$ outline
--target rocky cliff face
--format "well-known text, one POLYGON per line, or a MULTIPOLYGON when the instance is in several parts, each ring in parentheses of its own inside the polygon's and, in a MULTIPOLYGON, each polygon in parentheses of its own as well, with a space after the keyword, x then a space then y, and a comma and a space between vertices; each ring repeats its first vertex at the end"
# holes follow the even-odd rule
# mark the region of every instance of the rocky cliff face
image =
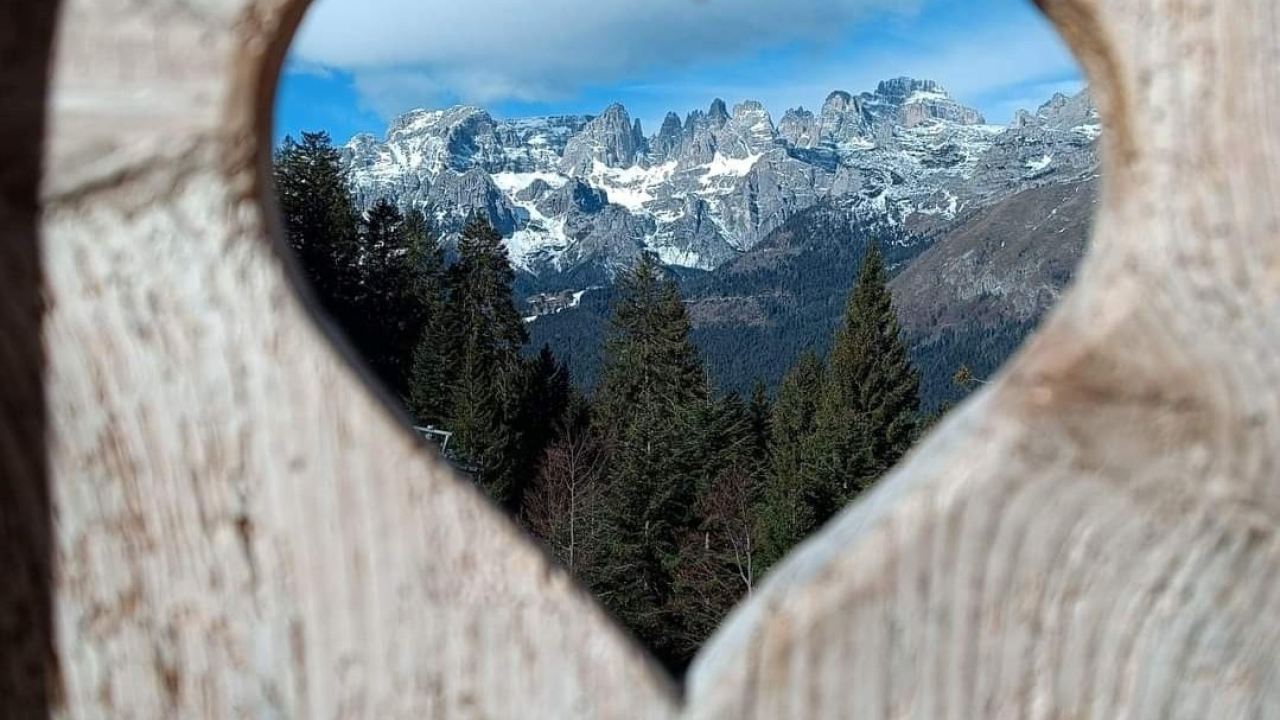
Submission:
POLYGON ((345 146, 344 157, 352 187, 361 205, 386 196, 403 206, 428 209, 443 232, 456 232, 470 212, 485 211, 505 236, 515 265, 541 277, 580 276, 585 265, 609 272, 650 250, 668 264, 709 270, 742 255, 794 215, 827 199, 919 234, 946 225, 962 215, 1027 189, 1086 177, 1096 172, 1099 120, 1088 94, 1055 97, 1034 113, 1023 112, 1008 127, 988 125, 979 112, 961 105, 934 81, 899 78, 882 82, 873 93, 833 92, 817 113, 798 108, 787 111, 777 125, 761 103, 746 100, 731 109, 721 99, 683 119, 670 112, 655 135, 648 136, 622 105, 612 105, 597 117, 568 116, 499 121, 473 106, 409 113, 393 122, 384 140, 359 135, 345 146))
POLYGON ((892 282, 895 305, 905 330, 913 336, 933 339, 948 330, 1035 322, 1054 306, 1074 276, 1077 265, 1084 256, 1099 194, 1097 177, 1026 190, 963 216, 937 241, 903 270, 892 282))
POLYGON ((625 107, 620 104, 612 104, 604 113, 588 122, 582 130, 567 142, 559 165, 561 170, 572 177, 589 173, 597 163, 607 168, 630 168, 646 155, 646 141, 638 120, 633 123, 625 107))
POLYGON ((963 106, 953 101, 944 89, 934 81, 902 77, 881 82, 875 94, 863 96, 863 101, 867 103, 878 120, 883 124, 914 128, 933 120, 941 120, 966 125, 980 125, 986 122, 982 115, 975 110, 963 106))

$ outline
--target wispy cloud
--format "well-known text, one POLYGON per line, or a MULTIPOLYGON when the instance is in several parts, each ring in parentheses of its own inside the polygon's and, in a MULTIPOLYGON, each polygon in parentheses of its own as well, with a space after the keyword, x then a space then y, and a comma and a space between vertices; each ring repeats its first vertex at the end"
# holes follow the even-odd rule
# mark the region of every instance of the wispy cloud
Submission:
POLYGON ((335 68, 358 95, 362 109, 386 118, 415 107, 471 102, 501 111, 502 107, 553 107, 594 112, 602 98, 622 100, 649 125, 660 122, 663 112, 702 106, 712 97, 761 100, 776 114, 799 105, 814 107, 833 89, 864 90, 883 78, 906 74, 939 80, 961 99, 982 108, 992 122, 1007 122, 1018 107, 1035 107, 1055 90, 1081 86, 1075 62, 1047 22, 1024 0, 800 0, 473 0, 317 0, 292 48, 288 72, 319 74, 335 68))
POLYGON ((310 76, 325 79, 332 79, 335 73, 332 67, 316 62, 303 59, 292 53, 285 62, 284 74, 310 76))
POLYGON ((704 104, 717 95, 731 103, 744 99, 760 100, 776 115, 789 108, 803 106, 814 110, 833 89, 857 92, 874 88, 880 80, 901 75, 938 80, 957 98, 982 109, 990 123, 1007 123, 1018 109, 1037 107, 1055 92, 1074 93, 1084 86, 1077 64, 1050 24, 1019 1, 987 2, 987 8, 1021 10, 992 16, 977 16, 961 22, 948 21, 891 23, 866 30, 851 42, 836 48, 809 48, 746 69, 676 76, 622 85, 618 92, 629 97, 649 124, 651 115, 645 112, 647 103, 666 103, 666 108, 679 109, 704 104))
POLYGON ((706 61, 717 61, 795 42, 836 43, 852 26, 873 13, 899 15, 915 13, 923 0, 702 0, 476 0, 464 3, 440 0, 320 0, 308 15, 295 42, 292 55, 300 62, 348 70, 369 93, 370 106, 388 108, 401 104, 393 101, 396 87, 412 92, 432 91, 432 97, 479 103, 501 100, 546 101, 573 94, 578 88, 619 82, 644 72, 662 69, 677 72, 706 61))
POLYGON ((1044 88, 1082 87, 1076 61, 1051 27, 1038 15, 1023 11, 982 27, 962 26, 936 26, 904 37, 896 37, 870 52, 853 51, 852 56, 838 57, 811 69, 802 85, 780 83, 761 92, 763 101, 780 108, 803 102, 812 103, 834 88, 856 91, 874 86, 881 79, 901 75, 940 80, 953 95, 986 111, 990 122, 1005 123, 1017 108, 1009 109, 1010 102, 1030 102, 1033 108, 1049 96, 1037 94, 1044 88), (1021 98, 1009 96, 1021 92, 1021 98))

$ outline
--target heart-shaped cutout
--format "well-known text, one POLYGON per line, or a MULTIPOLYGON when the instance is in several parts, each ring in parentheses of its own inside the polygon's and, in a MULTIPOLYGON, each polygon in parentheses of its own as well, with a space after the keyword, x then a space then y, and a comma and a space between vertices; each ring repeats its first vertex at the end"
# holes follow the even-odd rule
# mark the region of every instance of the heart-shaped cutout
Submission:
MULTIPOLYGON (((448 29, 429 13, 329 0, 315 6, 287 66, 276 115, 291 128, 375 127, 337 145, 323 132, 276 130, 275 177, 287 238, 323 306, 376 375, 449 459, 518 520, 633 633, 678 674, 728 613, 789 550, 883 477, 944 408, 991 377, 1063 290, 1084 252, 1096 189, 1100 120, 1087 91, 1055 96, 1007 127, 992 125, 933 80, 891 79, 860 95, 831 91, 819 114, 789 109, 778 126, 762 103, 710 101, 709 111, 667 115, 661 130, 648 136, 622 101, 595 115, 574 115, 572 106, 548 108, 548 116, 506 119, 479 105, 410 109, 384 123, 363 120, 358 105, 386 100, 387 86, 408 82, 418 103, 427 79, 474 78, 504 59, 466 56, 456 45, 500 7, 480 8, 448 29), (378 63, 393 47, 402 47, 394 68, 378 63), (392 27, 372 19, 388 12, 401 20, 392 27)), ((578 77, 557 60, 558 40, 528 30, 545 11, 529 7, 526 18, 494 30, 498 48, 525 39, 501 86, 535 86, 538 72, 572 84, 578 77)), ((621 6, 614 11, 632 20, 588 18, 557 31, 614 48, 627 44, 647 10, 621 6)), ((1043 26, 1033 8, 1016 6, 1024 18, 998 13, 1021 34, 1043 26)), ((949 31, 967 37, 987 31, 994 18, 973 18, 949 31)), ((713 24, 717 9, 689 4, 687 23, 713 24)))
MULTIPOLYGON (((48 487, 54 511, 53 653, 23 653, 45 671, 55 705, 81 714, 308 715, 423 717, 672 717, 680 712, 675 691, 596 607, 487 504, 430 458, 315 327, 267 241, 264 122, 286 36, 306 5, 300 0, 212 1, 171 8, 72 4, 61 18, 42 194, 50 466, 48 487)), ((696 664, 685 707, 689 717, 1092 715, 1251 717, 1274 705, 1275 548, 1270 468, 1276 412, 1238 391, 1246 386, 1264 400, 1272 356, 1271 284, 1246 269, 1274 265, 1274 243, 1214 243, 1214 239, 1275 237, 1275 204, 1244 202, 1273 194, 1274 143, 1238 152, 1237 127, 1265 128, 1277 67, 1240 58, 1275 56, 1280 19, 1268 3, 1044 1, 1087 64, 1111 120, 1109 182, 1097 247, 1076 291, 1010 369, 965 407, 872 494, 801 550, 730 621, 696 664), (1193 80, 1210 76, 1265 95, 1256 105, 1210 101, 1193 80), (1226 156, 1254 188, 1224 187, 1212 173, 1186 175, 1182 167, 1214 168, 1226 156), (1173 188, 1184 201, 1162 214, 1144 213, 1173 188), (1233 48, 1179 62, 1184 47, 1233 48), (1209 142, 1169 144, 1199 129, 1209 142), (1134 132, 1139 113, 1153 129, 1134 132)))

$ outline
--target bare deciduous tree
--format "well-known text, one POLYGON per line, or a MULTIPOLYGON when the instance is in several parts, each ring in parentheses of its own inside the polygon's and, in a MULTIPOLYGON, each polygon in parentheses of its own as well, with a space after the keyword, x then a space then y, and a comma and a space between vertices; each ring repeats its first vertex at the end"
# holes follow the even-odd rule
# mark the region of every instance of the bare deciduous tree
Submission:
POLYGON ((675 581, 679 590, 675 595, 678 599, 669 610, 679 616, 684 635, 683 642, 695 649, 719 624, 736 603, 753 593, 757 580, 759 527, 752 509, 756 478, 750 468, 735 464, 722 472, 700 502, 700 511, 704 519, 701 529, 686 539, 675 575, 675 581))
POLYGON ((739 590, 743 596, 750 596, 756 583, 757 524, 752 509, 753 486, 756 479, 750 470, 740 465, 735 465, 725 471, 703 501, 703 511, 708 521, 709 531, 707 535, 708 541, 715 544, 713 550, 721 565, 733 570, 741 584, 739 590))
POLYGON ((525 505, 524 520, 528 527, 571 572, 578 573, 599 551, 601 501, 603 476, 606 460, 598 439, 587 430, 572 430, 567 432, 547 450, 540 472, 525 505))

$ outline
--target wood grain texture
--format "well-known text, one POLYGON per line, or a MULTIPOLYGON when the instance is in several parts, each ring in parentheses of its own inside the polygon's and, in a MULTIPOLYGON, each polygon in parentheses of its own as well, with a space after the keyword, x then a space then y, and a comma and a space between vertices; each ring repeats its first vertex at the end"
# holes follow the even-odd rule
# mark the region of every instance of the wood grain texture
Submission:
POLYGON ((72 0, 60 30, 49 166, 44 185, 45 269, 51 308, 45 326, 57 558, 55 611, 63 703, 55 715, 67 718, 667 718, 675 715, 675 691, 668 680, 592 601, 470 486, 449 472, 367 386, 363 374, 341 358, 301 302, 272 243, 264 210, 267 126, 276 68, 303 2, 267 0, 72 0))
POLYGON ((1280 545, 1276 533, 1280 494, 1280 312, 1280 6, 1272 0, 1045 0, 1041 4, 1062 29, 1090 73, 1107 122, 1105 199, 1095 226, 1095 245, 1071 294, 996 383, 952 417, 873 493, 803 547, 713 639, 693 671, 691 697, 698 718, 1280 718, 1280 545))
MULTIPOLYGON (((718 718, 1280 718, 1280 544, 1275 531, 1280 502, 1280 307, 1280 11, 1273 0, 1041 0, 1085 62, 1107 120, 1107 180, 1094 250, 1062 307, 999 379, 953 416, 873 493, 804 546, 730 620, 695 664, 683 710, 671 685, 590 600, 490 506, 419 446, 310 313, 274 244, 265 185, 269 110, 281 55, 306 0, 67 0, 59 26, 50 120, 19 104, 19 137, 46 137, 39 234, 32 222, 0 276, 28 278, 0 288, 0 327, 24 352, 0 352, 0 370, 14 368, 45 391, 3 394, 0 469, 7 471, 3 537, 23 541, 35 598, 56 624, 54 647, 40 625, 5 631, 5 688, 22 687, 13 668, 34 667, 53 691, 32 691, 5 708, 13 716, 83 718, 718 718), (44 323, 30 277, 44 278, 44 323)), ((4 211, 32 218, 32 171, 5 177, 4 211)), ((29 70, 50 52, 37 41, 14 51, 29 70)), ((52 16, 34 12, 12 26, 35 30, 52 16)), ((33 74, 23 87, 46 93, 33 74)))

